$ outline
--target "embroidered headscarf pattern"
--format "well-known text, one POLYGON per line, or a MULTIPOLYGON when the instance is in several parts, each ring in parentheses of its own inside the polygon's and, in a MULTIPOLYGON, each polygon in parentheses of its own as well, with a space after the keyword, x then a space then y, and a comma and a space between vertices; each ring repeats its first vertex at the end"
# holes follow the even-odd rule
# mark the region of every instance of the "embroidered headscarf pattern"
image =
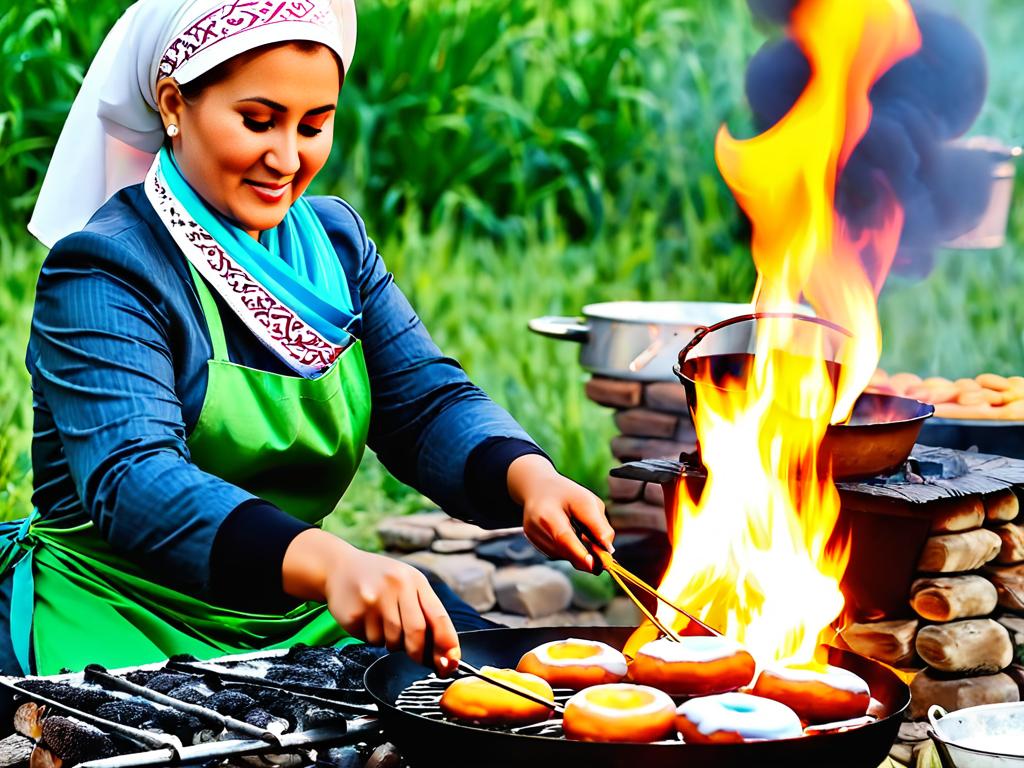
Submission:
POLYGON ((299 21, 326 26, 337 23, 329 4, 318 4, 310 0, 236 0, 208 12, 192 23, 170 43, 160 62, 158 78, 173 76, 177 69, 194 56, 214 45, 256 27, 277 23, 299 21))

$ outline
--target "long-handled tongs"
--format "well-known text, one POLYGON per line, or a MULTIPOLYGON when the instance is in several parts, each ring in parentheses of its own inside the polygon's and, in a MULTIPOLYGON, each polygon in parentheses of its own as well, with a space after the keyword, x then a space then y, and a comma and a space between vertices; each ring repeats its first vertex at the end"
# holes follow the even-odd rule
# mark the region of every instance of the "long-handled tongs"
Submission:
POLYGON ((618 585, 649 621, 667 638, 680 643, 680 637, 671 627, 657 618, 656 613, 649 610, 637 597, 627 582, 637 589, 653 597, 710 634, 720 636, 720 632, 702 622, 670 600, 662 593, 619 564, 609 552, 580 524, 574 520, 572 524, 576 533, 596 558, 604 570, 607 570, 618 585))

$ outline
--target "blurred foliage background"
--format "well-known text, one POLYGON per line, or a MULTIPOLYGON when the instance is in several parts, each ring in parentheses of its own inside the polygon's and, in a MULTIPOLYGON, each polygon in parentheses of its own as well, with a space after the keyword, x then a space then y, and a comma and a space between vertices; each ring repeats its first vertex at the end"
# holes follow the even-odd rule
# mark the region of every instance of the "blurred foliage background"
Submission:
MULTIPOLYGON (((576 348, 528 334, 526 321, 542 314, 575 314, 587 302, 623 299, 747 300, 754 285, 747 230, 713 163, 713 139, 723 121, 738 135, 751 132, 741 85, 747 60, 772 31, 753 24, 745 0, 361 0, 356 63, 342 94, 334 152, 312 191, 344 196, 361 211, 387 262, 441 347, 461 361, 473 378, 522 422, 565 472, 601 493, 609 465, 610 414, 585 399, 576 348)), ((0 518, 22 514, 29 509, 31 398, 23 361, 36 273, 45 251, 24 229, 52 147, 85 69, 106 31, 127 4, 119 0, 19 0, 0 12, 0 311, 0 518)), ((927 277, 892 278, 882 297, 885 368, 956 377, 990 370, 1005 374, 1024 373, 1024 264, 1016 253, 1024 242, 1024 198, 1018 185, 1007 246, 993 252, 944 251, 927 277)), ((972 132, 1019 142, 1024 136, 1024 90, 1019 88, 1019 40, 1024 38, 1024 8, 1014 0, 951 0, 931 4, 958 11, 985 41, 991 59, 987 107, 972 132)), ((368 546, 370 525, 380 514, 419 508, 425 501, 369 459, 331 524, 368 546)))

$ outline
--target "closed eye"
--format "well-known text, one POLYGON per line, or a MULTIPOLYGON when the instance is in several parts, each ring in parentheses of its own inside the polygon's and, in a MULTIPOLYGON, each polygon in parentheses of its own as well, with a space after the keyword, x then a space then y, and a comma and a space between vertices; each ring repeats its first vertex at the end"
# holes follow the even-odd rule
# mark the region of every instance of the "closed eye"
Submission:
POLYGON ((257 121, 247 116, 243 116, 243 122, 246 128, 258 133, 270 130, 273 126, 273 120, 263 121, 257 121))

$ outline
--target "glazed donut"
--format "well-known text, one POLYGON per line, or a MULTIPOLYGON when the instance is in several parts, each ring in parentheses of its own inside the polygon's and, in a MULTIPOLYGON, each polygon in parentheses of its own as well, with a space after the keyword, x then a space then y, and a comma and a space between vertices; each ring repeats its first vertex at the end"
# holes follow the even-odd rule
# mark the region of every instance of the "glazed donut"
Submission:
POLYGON ((675 726, 675 706, 668 694, 654 688, 626 683, 614 683, 594 686, 578 692, 568 700, 563 717, 563 733, 568 739, 601 742, 653 742, 674 736, 675 726))
POLYGON ((759 675, 752 692, 756 695, 775 700, 792 708, 802 719, 812 723, 824 723, 857 718, 865 715, 871 700, 869 687, 863 679, 853 673, 841 668, 830 666, 821 671, 800 667, 776 665, 765 669, 759 675))
POLYGON ((751 654, 734 641, 724 637, 710 636, 685 636, 678 642, 664 638, 652 641, 642 646, 629 666, 629 679, 635 682, 656 687, 673 695, 696 696, 733 690, 750 683, 755 673, 755 662, 751 654))
POLYGON ((736 743, 750 741, 794 738, 803 735, 803 727, 797 714, 789 707, 779 702, 745 693, 732 692, 691 699, 679 706, 677 710, 676 725, 685 743, 736 743))
POLYGON ((627 669, 626 659, 621 652, 604 643, 590 640, 572 638, 543 644, 526 653, 517 664, 517 671, 533 674, 546 680, 550 685, 578 690, 595 685, 618 682, 625 676, 627 669))
MULTIPOLYGON (((467 677, 454 680, 444 692, 440 700, 440 707, 444 714, 456 720, 486 725, 520 726, 543 721, 551 717, 552 709, 474 677, 467 677)), ((554 696, 550 685, 540 677, 511 670, 484 666, 481 670, 485 675, 526 689, 553 702, 554 696)))

